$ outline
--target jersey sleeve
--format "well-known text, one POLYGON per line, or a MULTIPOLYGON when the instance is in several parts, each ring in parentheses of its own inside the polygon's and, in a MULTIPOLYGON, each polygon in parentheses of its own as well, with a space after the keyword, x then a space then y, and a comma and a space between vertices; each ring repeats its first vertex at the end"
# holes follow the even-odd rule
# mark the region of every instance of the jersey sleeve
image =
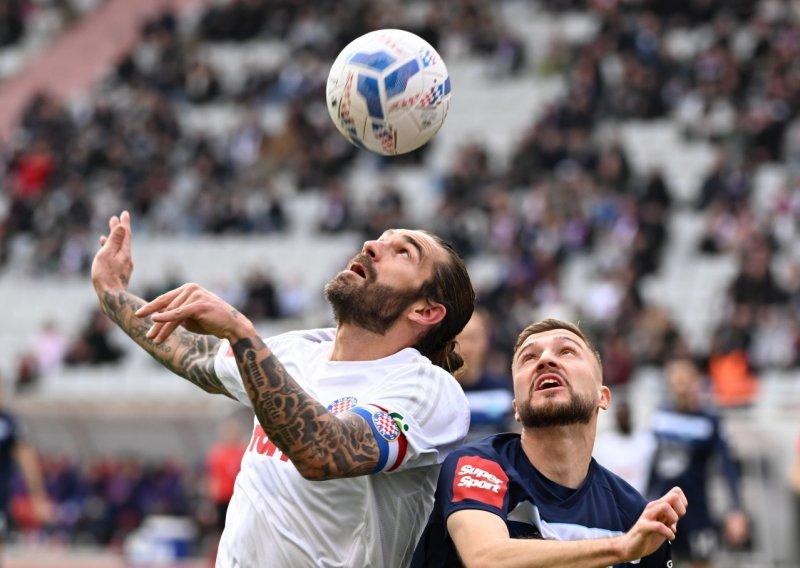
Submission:
POLYGON ((410 365, 396 376, 391 377, 377 395, 350 411, 361 415, 371 427, 381 450, 381 462, 377 471, 393 471, 442 463, 446 456, 463 442, 469 427, 469 406, 465 395, 457 382, 449 373, 432 365, 422 366, 410 365))
POLYGON ((731 450, 726 438, 722 421, 716 415, 714 418, 715 429, 714 438, 714 446, 720 461, 720 465, 724 476, 727 482, 731 501, 733 508, 738 509, 742 508, 742 502, 739 479, 739 472, 732 455, 731 450))
MULTIPOLYGON (((252 404, 244 387, 235 357, 229 341, 222 339, 214 361, 214 369, 217 377, 231 396, 243 404, 252 408, 252 404)), ((298 338, 311 342, 318 343, 332 340, 335 330, 331 328, 322 328, 317 329, 287 332, 263 340, 280 361, 281 351, 298 338)))
POLYGON ((244 387, 236 360, 234 356, 232 348, 227 340, 222 340, 214 361, 214 370, 217 377, 230 395, 243 404, 252 408, 252 404, 244 387))
POLYGON ((508 501, 508 488, 509 478, 495 453, 473 446, 466 446, 450 454, 444 462, 440 471, 435 497, 436 503, 433 514, 441 514, 441 518, 435 520, 446 526, 447 518, 456 511, 469 509, 486 511, 498 515, 505 521, 507 517, 508 501))

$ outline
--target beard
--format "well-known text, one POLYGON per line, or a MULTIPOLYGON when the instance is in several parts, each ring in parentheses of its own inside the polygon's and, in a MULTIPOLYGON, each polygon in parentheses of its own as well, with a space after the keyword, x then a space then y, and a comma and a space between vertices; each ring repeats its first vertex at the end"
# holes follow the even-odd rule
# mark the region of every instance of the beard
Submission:
POLYGON ((409 290, 400 290, 384 284, 377 283, 377 274, 370 258, 365 255, 356 255, 349 264, 358 263, 365 267, 366 275, 365 282, 351 282, 354 278, 346 272, 341 272, 327 283, 324 289, 325 297, 332 307, 337 324, 351 324, 383 336, 410 305, 421 297, 419 289, 409 290))
POLYGON ((577 424, 588 424, 596 410, 596 399, 590 395, 581 396, 574 393, 570 386, 570 400, 566 403, 560 403, 549 400, 535 409, 531 406, 530 399, 518 403, 517 410, 522 426, 528 428, 546 428, 572 425, 577 424))

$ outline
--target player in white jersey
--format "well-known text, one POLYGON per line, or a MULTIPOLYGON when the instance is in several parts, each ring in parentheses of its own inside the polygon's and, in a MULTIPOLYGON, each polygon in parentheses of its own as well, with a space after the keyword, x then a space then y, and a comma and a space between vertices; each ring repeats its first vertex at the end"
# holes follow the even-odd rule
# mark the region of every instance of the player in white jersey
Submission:
POLYGON ((425 231, 390 230, 374 241, 368 241, 348 265, 325 286, 325 294, 334 311, 337 328, 288 333, 263 341, 249 320, 219 298, 195 284, 185 285, 147 303, 126 290, 132 271, 130 215, 112 217, 92 267, 93 284, 106 314, 163 365, 209 392, 227 395, 253 407, 255 415, 254 434, 244 458, 228 513, 217 562, 217 567, 308 566, 406 566, 431 508, 439 463, 466 435, 470 415, 466 399, 452 375, 463 363, 453 340, 472 315, 474 294, 464 263, 447 243, 425 231))

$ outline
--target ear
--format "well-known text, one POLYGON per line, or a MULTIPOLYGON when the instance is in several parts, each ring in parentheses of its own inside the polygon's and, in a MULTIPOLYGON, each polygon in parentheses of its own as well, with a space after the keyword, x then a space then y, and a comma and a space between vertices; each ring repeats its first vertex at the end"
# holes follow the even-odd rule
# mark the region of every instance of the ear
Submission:
POLYGON ((517 423, 521 423, 521 418, 518 412, 517 411, 517 404, 515 398, 512 402, 512 407, 514 411, 514 419, 517 423))
POLYGON ((611 393, 610 389, 606 386, 601 386, 600 393, 599 391, 600 397, 600 401, 599 405, 601 409, 606 410, 608 409, 611 403, 611 393))
POLYGON ((414 304, 408 316, 411 321, 427 327, 432 326, 443 320, 446 314, 446 309, 442 304, 436 303, 432 303, 426 300, 422 300, 414 304))

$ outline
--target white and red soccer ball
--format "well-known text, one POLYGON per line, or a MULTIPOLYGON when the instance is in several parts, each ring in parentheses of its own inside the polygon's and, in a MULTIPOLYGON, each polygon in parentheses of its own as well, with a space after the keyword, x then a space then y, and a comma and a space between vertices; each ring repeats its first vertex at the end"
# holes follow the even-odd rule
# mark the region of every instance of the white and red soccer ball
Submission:
POLYGON ((412 33, 397 29, 384 29, 368 33, 354 40, 344 48, 333 63, 327 82, 326 94, 328 110, 338 130, 355 146, 385 155, 396 155, 413 151, 428 142, 439 130, 447 115, 451 91, 450 79, 444 61, 429 43, 412 33))

